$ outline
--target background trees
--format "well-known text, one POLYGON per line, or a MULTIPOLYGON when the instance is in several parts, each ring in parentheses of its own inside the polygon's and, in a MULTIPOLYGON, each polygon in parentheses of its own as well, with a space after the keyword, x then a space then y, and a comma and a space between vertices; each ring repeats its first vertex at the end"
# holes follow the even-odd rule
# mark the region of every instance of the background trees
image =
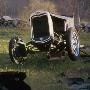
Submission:
MULTIPOLYGON (((26 13, 28 13, 30 15, 31 12, 35 10, 40 9, 49 10, 51 12, 56 12, 54 13, 58 12, 59 14, 71 16, 73 13, 74 9, 78 10, 76 9, 78 8, 77 5, 78 2, 79 6, 79 10, 80 18, 83 19, 89 19, 90 17, 90 0, 0 0, 0 16, 4 15, 8 15, 11 16, 16 17, 20 16, 24 18, 28 17, 28 15, 23 15, 26 13)), ((77 14, 77 13, 75 10, 76 14, 77 14)))
POLYGON ((7 0, 0 0, 0 16, 6 15, 7 9, 7 0))
POLYGON ((58 13, 57 7, 56 4, 50 1, 46 0, 29 0, 29 2, 28 6, 26 6, 21 14, 21 18, 26 21, 26 19, 27 21, 31 13, 37 10, 44 10, 54 13, 58 13))

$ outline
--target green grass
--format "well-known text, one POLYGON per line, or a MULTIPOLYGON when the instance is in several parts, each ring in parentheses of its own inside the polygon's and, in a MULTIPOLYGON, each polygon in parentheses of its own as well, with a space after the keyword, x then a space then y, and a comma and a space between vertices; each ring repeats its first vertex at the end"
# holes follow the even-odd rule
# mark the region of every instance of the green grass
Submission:
POLYGON ((90 33, 88 32, 84 33, 86 32, 80 32, 80 38, 81 44, 90 45, 90 33))
MULTIPOLYGON (((30 40, 30 36, 29 36, 30 31, 28 30, 20 30, 15 28, 11 29, 4 29, 6 28, 2 29, 1 27, 0 32, 0 72, 11 71, 17 71, 26 72, 27 78, 25 80, 26 83, 30 86, 32 90, 68 90, 68 88, 65 82, 65 78, 75 76, 79 76, 84 78, 88 76, 90 76, 88 73, 89 72, 80 72, 80 69, 90 67, 90 63, 88 62, 86 62, 86 63, 81 60, 80 61, 76 61, 74 62, 70 60, 68 56, 65 57, 64 60, 57 60, 51 61, 47 60, 46 56, 45 55, 40 53, 40 54, 33 55, 31 56, 29 55, 27 60, 25 61, 23 65, 16 65, 11 62, 8 54, 8 44, 11 37, 15 36, 19 36, 26 42, 28 42, 30 40), (62 76, 62 73, 66 75, 64 76, 62 76)), ((81 32, 80 39, 82 44, 85 44, 83 43, 90 45, 90 33, 85 33, 81 32)))

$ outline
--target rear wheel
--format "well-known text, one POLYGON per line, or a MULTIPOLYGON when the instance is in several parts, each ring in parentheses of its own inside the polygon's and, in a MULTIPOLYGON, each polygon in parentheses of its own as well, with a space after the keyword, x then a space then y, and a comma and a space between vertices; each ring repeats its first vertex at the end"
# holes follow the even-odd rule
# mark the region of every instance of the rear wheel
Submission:
POLYGON ((10 40, 9 45, 9 54, 10 58, 13 63, 19 64, 23 61, 27 54, 26 53, 26 49, 24 44, 23 43, 23 42, 20 38, 16 37, 14 37, 10 40), (21 44, 17 42, 22 42, 21 44))
POLYGON ((66 46, 68 53, 69 56, 71 60, 75 60, 79 59, 80 55, 80 43, 78 34, 76 30, 72 28, 70 28, 70 29, 66 31, 66 46))

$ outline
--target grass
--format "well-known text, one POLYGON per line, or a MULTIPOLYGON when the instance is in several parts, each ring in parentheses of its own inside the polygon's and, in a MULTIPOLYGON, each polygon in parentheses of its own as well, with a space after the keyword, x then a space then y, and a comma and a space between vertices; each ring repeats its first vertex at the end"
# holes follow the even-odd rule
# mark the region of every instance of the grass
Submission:
POLYGON ((80 32, 80 36, 81 44, 90 45, 90 33, 86 32, 87 33, 83 32, 80 32))
MULTIPOLYGON (((24 41, 28 42, 30 40, 30 36, 29 36, 30 31, 28 30, 20 30, 15 28, 11 29, 7 28, 6 30, 6 28, 2 29, 1 27, 0 32, 0 72, 8 71, 6 72, 13 71, 18 71, 25 72, 27 76, 27 78, 25 80, 26 83, 30 86, 32 90, 68 90, 68 87, 66 83, 65 78, 75 76, 79 76, 85 78, 90 75, 89 74, 88 72, 80 72, 80 69, 89 67, 90 65, 89 61, 88 63, 87 61, 86 63, 81 60, 77 61, 74 62, 70 60, 68 56, 65 57, 64 60, 60 60, 50 61, 47 60, 45 55, 40 53, 41 54, 31 55, 33 56, 28 56, 27 62, 26 60, 23 65, 16 65, 11 62, 8 54, 8 45, 10 38, 16 35, 18 36, 18 35, 22 38, 23 38, 24 41)), ((82 44, 85 44, 83 43, 90 45, 90 33, 87 33, 81 32, 80 39, 82 44)))

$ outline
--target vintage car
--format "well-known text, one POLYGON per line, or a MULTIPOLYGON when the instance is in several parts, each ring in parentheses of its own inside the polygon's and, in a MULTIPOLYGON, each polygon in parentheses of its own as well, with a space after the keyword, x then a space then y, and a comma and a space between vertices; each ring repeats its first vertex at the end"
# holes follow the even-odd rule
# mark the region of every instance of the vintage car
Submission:
POLYGON ((46 11, 37 11, 33 13, 32 13, 29 20, 30 22, 31 31, 31 35, 30 35, 31 37, 29 42, 25 44, 19 37, 15 37, 11 38, 10 42, 9 43, 9 53, 11 61, 17 64, 21 63, 26 56, 27 58, 27 55, 28 53, 33 54, 37 51, 37 52, 45 52, 48 58, 55 57, 59 57, 66 54, 67 52, 71 60, 77 60, 79 58, 80 54, 80 46, 79 37, 77 31, 74 26, 74 18, 72 17, 63 16, 52 14, 46 11), (33 50, 33 48, 37 48, 37 50, 33 50))

